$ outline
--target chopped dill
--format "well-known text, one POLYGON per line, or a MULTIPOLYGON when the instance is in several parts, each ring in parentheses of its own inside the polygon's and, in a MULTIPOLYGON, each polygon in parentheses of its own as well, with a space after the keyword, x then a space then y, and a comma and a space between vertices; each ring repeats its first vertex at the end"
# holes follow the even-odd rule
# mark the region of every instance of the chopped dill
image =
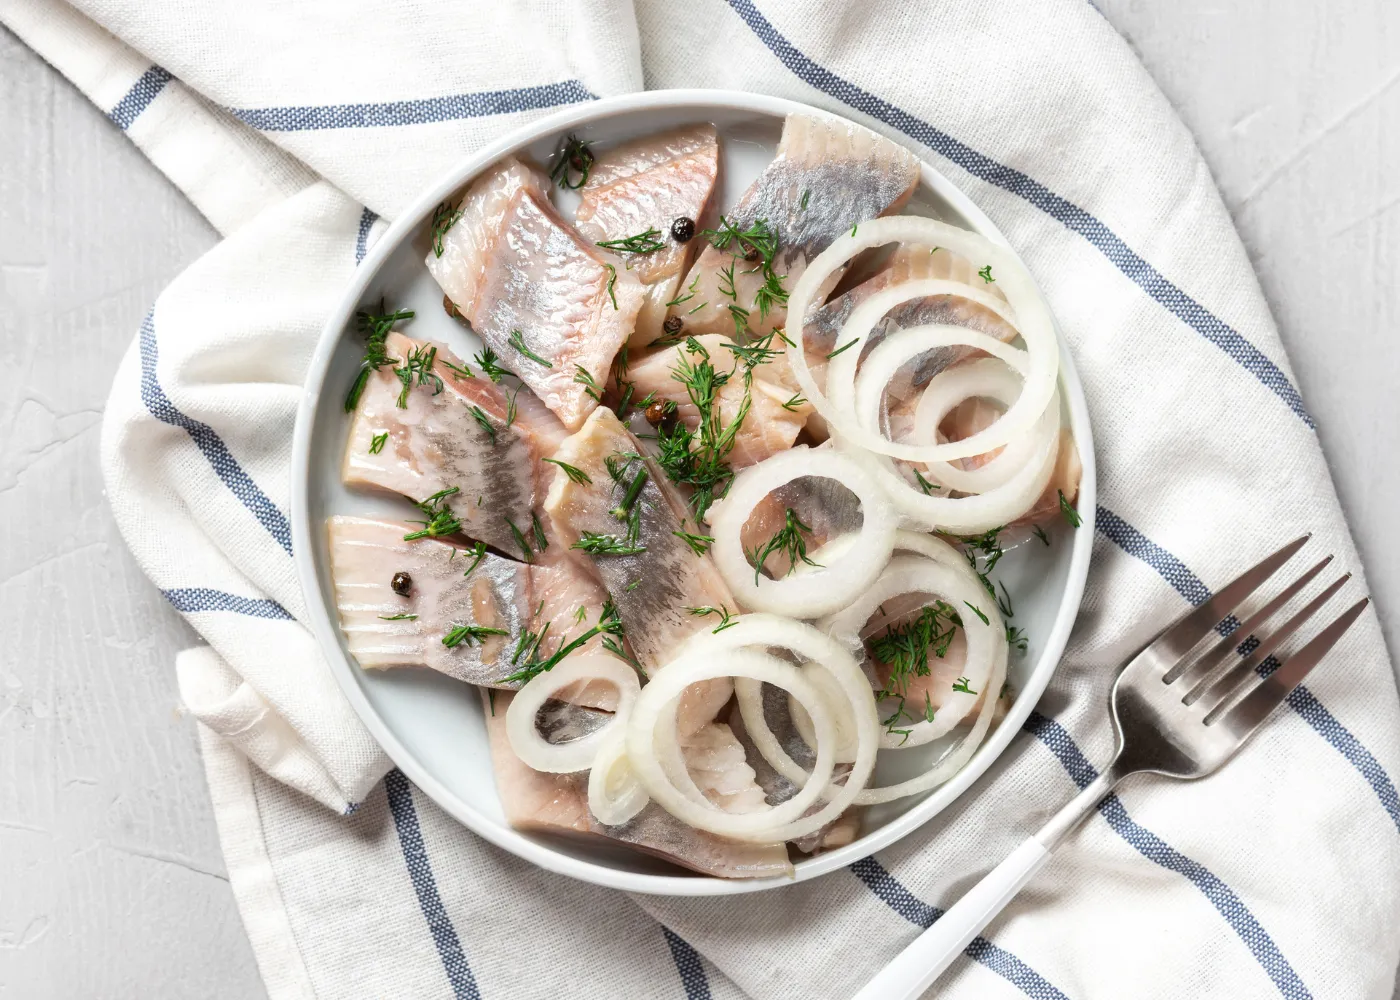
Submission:
POLYGON ((612 305, 615 311, 619 309, 615 294, 615 286, 617 278, 616 268, 610 264, 604 264, 603 267, 608 271, 609 276, 606 289, 612 305))
POLYGON ((804 189, 799 202, 799 209, 805 211, 808 206, 810 194, 810 189, 804 189))
POLYGON ((407 408, 408 395, 416 379, 419 386, 429 384, 433 385, 433 395, 439 394, 444 388, 443 380, 432 370, 437 351, 435 346, 428 345, 414 348, 401 366, 394 369, 394 373, 403 385, 396 401, 397 408, 407 408))
POLYGON ((382 298, 377 313, 363 311, 357 312, 357 327, 366 338, 366 346, 359 370, 345 400, 345 412, 351 412, 355 409, 372 372, 396 361, 386 353, 385 343, 395 324, 401 321, 413 318, 415 314, 412 310, 399 310, 385 314, 382 298))
MULTIPOLYGON (((870 650, 875 659, 889 668, 889 679, 883 688, 875 693, 877 701, 897 700, 898 706, 888 718, 881 720, 890 733, 905 732, 894 728, 902 718, 918 721, 904 706, 910 680, 930 675, 929 656, 946 657, 961 620, 952 606, 937 599, 933 604, 923 607, 916 618, 902 625, 889 625, 882 634, 870 639, 870 650)), ((924 715, 927 719, 931 704, 926 699, 924 715)))
POLYGON ((388 440, 389 434, 387 431, 373 436, 368 450, 370 454, 380 454, 388 440))
POLYGON ((475 378, 474 373, 465 365, 459 365, 444 358, 439 358, 438 362, 452 372, 456 378, 475 378))
POLYGON ((1032 533, 1046 546, 1049 547, 1051 543, 1049 538, 1043 529, 1038 525, 1032 525, 1032 533))
POLYGON ((977 272, 979 277, 983 279, 985 283, 993 283, 997 280, 992 275, 992 267, 990 264, 985 266, 977 272))
POLYGON ((418 618, 418 614, 404 613, 390 615, 383 615, 377 616, 382 620, 388 621, 415 620, 418 618))
POLYGON ((585 393, 593 398, 596 402, 601 402, 602 391, 595 379, 589 372, 580 365, 575 365, 574 383, 583 385, 585 393))
POLYGON ((1062 490, 1057 490, 1060 510, 1066 521, 1074 528, 1079 528, 1082 524, 1082 518, 1076 509, 1067 499, 1062 490))
POLYGON ((706 348, 693 338, 688 338, 683 350, 677 351, 677 363, 672 369, 672 378, 686 387, 688 398, 699 413, 699 426, 693 431, 680 420, 668 429, 664 423, 658 427, 656 461, 671 481, 692 488, 691 506, 698 523, 714 501, 726 494, 734 474, 726 458, 734 447, 737 435, 752 406, 748 370, 744 371, 744 394, 732 420, 727 425, 722 420, 719 393, 735 372, 717 372, 706 348))
POLYGON ((464 644, 468 646, 483 643, 486 637, 494 635, 506 636, 510 634, 507 630, 483 626, 467 625, 454 625, 441 640, 444 646, 451 648, 464 644))
POLYGON ((671 532, 674 536, 679 538, 687 544, 697 556, 704 556, 715 540, 713 536, 689 533, 683 530, 678 530, 671 532))
POLYGON ((794 394, 789 400, 781 404, 784 409, 795 412, 801 405, 805 404, 809 401, 799 393, 794 394))
POLYGON ((917 468, 914 472, 918 484, 925 495, 929 495, 931 490, 939 490, 942 488, 927 480, 917 468))
POLYGON ((971 694, 979 694, 976 690, 970 688, 970 679, 966 677, 959 677, 952 686, 952 690, 956 692, 971 694))
POLYGON ((538 634, 527 630, 522 635, 511 660, 511 666, 520 666, 517 671, 503 679, 503 683, 527 682, 539 674, 550 670, 571 653, 599 634, 605 635, 604 647, 636 665, 634 660, 619 652, 621 648, 615 641, 609 645, 608 639, 622 636, 624 632, 623 625, 613 602, 609 599, 604 605, 597 624, 583 632, 567 643, 562 642, 552 655, 541 659, 541 652, 550 626, 548 622, 538 634))
POLYGON ((541 521, 536 513, 532 513, 532 531, 536 545, 536 551, 542 553, 547 550, 548 544, 548 540, 543 529, 541 521))
POLYGON ((697 271, 696 277, 686 289, 687 294, 667 302, 665 306, 669 307, 681 304, 693 298, 697 291, 697 287, 701 276, 697 271))
POLYGON ((856 337, 826 355, 826 359, 830 360, 841 354, 859 342, 861 338, 856 337))
POLYGON ((689 614, 699 617, 706 617, 710 615, 718 615, 721 619, 720 624, 712 630, 712 634, 717 634, 722 631, 737 624, 736 616, 727 610, 726 606, 722 605, 718 608, 711 606, 688 607, 684 608, 689 614))
POLYGON ((644 552, 646 548, 620 536, 584 531, 580 539, 570 547, 592 555, 631 555, 644 552))
POLYGON ((591 477, 584 471, 576 467, 559 460, 552 458, 545 458, 543 461, 553 464, 562 469, 570 481, 580 485, 592 485, 591 477))
POLYGON ((523 356, 546 368, 553 368, 553 364, 527 348, 524 342, 522 330, 513 329, 508 339, 510 346, 523 356))
POLYGON ((550 178, 563 189, 576 190, 582 188, 587 181, 595 159, 588 143, 581 140, 575 135, 569 134, 555 155, 555 162, 550 172, 550 178))
POLYGON ((640 586, 642 582, 641 578, 638 578, 627 585, 624 589, 625 593, 630 593, 636 590, 640 586))
POLYGON ((1007 641, 1009 646, 1016 649, 1021 652, 1026 652, 1028 647, 1028 639, 1024 631, 1019 628, 1013 628, 1008 623, 1005 627, 1007 641))
POLYGON ((981 609, 967 601, 963 603, 968 607, 981 619, 984 624, 990 624, 990 620, 986 614, 981 609))
POLYGON ((486 555, 486 547, 484 542, 477 542, 475 546, 467 551, 471 553, 474 558, 462 576, 470 576, 474 569, 479 565, 486 555))
POLYGON ((629 485, 621 503, 618 507, 613 508, 610 512, 617 520, 624 521, 628 519, 645 484, 649 477, 648 470, 644 466, 629 485))
POLYGON ((775 336, 771 333, 744 347, 736 343, 726 341, 721 345, 732 353, 749 369, 753 369, 759 365, 767 362, 780 353, 781 349, 770 347, 775 336))
POLYGON ((523 386, 517 386, 509 400, 505 425, 506 428, 511 427, 515 420, 517 415, 517 410, 516 401, 520 391, 523 386))
POLYGON ((533 551, 527 539, 520 529, 516 526, 511 518, 506 517, 505 520, 516 543, 522 551, 522 558, 524 562, 529 563, 533 562, 533 551))

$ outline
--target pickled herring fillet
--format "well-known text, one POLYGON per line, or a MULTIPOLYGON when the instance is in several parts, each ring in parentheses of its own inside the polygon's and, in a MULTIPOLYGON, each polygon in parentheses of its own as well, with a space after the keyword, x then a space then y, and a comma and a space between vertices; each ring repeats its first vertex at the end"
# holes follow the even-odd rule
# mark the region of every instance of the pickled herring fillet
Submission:
MULTIPOLYGON (((418 666, 431 668, 468 683, 501 688, 518 688, 519 682, 505 681, 524 660, 512 661, 527 632, 537 634, 550 625, 540 652, 549 654, 597 622, 607 596, 600 586, 567 567, 528 565, 486 552, 470 572, 476 555, 458 544, 430 538, 403 540, 421 526, 410 523, 346 516, 328 518, 329 554, 337 608, 349 651, 365 670, 418 666), (442 641, 461 626, 484 630, 449 646, 442 641)), ((616 706, 616 689, 597 688, 575 702, 609 708, 616 706)), ((576 651, 579 655, 599 649, 596 636, 576 651)))
MULTIPOLYGON (((776 236, 778 249, 772 264, 785 292, 790 292, 806 266, 838 237, 865 220, 898 211, 908 200, 919 180, 920 166, 911 152, 863 127, 826 116, 796 113, 787 117, 777 154, 725 218, 738 230, 746 230, 762 219, 776 236)), ((686 334, 735 331, 735 307, 747 313, 747 324, 753 332, 763 334, 786 322, 785 302, 776 300, 765 312, 755 299, 765 280, 757 261, 744 259, 744 247, 727 248, 706 247, 683 282, 687 293, 694 284, 695 298, 672 307, 670 315, 681 319, 686 334)))
POLYGON ((620 241, 654 231, 655 236, 638 244, 646 248, 661 243, 660 248, 643 253, 617 249, 629 269, 643 283, 644 298, 630 342, 634 345, 647 344, 661 336, 669 302, 678 296, 679 283, 704 241, 697 234, 706 222, 718 172, 718 140, 714 125, 701 124, 635 140, 599 154, 591 169, 574 219, 579 232, 595 243, 620 241), (672 223, 684 217, 696 223, 696 237, 680 243, 671 236, 672 223))
MULTIPOLYGON (((727 878, 753 878, 792 874, 792 868, 784 844, 755 844, 732 841, 690 827, 651 802, 629 822, 614 827, 599 823, 588 810, 587 774, 548 774, 531 769, 514 754, 506 732, 505 715, 511 695, 495 696, 494 708, 483 698, 497 790, 507 821, 518 830, 592 838, 599 837, 629 845, 648 854, 700 873, 727 878)), ((730 811, 743 811, 756 801, 761 807, 763 794, 753 781, 753 771, 740 757, 736 766, 711 754, 695 776, 711 789, 727 789, 711 799, 730 811)), ((694 741, 702 752, 724 744, 723 734, 708 732, 721 727, 707 726, 694 741)), ((683 747, 688 765, 694 759, 691 751, 683 747)))
MULTIPOLYGON (((576 482, 561 469, 555 475, 544 504, 563 543, 571 546, 602 538, 604 550, 593 555, 594 564, 618 611, 634 654, 648 677, 667 664, 691 635, 719 624, 719 617, 697 615, 688 608, 737 609, 737 605, 708 554, 699 555, 676 533, 696 526, 685 521, 686 508, 652 460, 641 458, 641 446, 608 408, 595 409, 581 429, 563 442, 555 457, 587 475, 589 483, 576 482), (633 492, 632 511, 620 518, 615 514, 626 502, 633 492)), ((688 734, 712 720, 729 697, 733 686, 727 678, 692 685, 682 696, 680 730, 688 734)))
POLYGON ((576 429, 597 404, 585 380, 605 384, 615 353, 630 337, 643 296, 641 284, 618 257, 587 242, 557 214, 545 195, 540 175, 509 157, 473 183, 457 209, 461 217, 441 234, 441 257, 431 247, 426 259, 427 267, 461 315, 506 368, 515 373, 570 430, 576 429))
POLYGON ((540 460, 551 454, 565 433, 555 417, 522 391, 515 398, 515 414, 511 416, 511 392, 483 377, 463 378, 448 365, 464 366, 442 347, 438 347, 426 381, 414 374, 407 392, 398 374, 415 354, 421 359, 432 346, 394 332, 386 341, 386 352, 399 363, 371 373, 353 418, 342 468, 342 479, 348 486, 374 486, 420 501, 453 486, 459 490, 441 501, 461 523, 460 532, 511 555, 522 554, 510 524, 530 536, 533 516, 548 485, 540 460), (376 452, 375 440, 387 434, 376 452))

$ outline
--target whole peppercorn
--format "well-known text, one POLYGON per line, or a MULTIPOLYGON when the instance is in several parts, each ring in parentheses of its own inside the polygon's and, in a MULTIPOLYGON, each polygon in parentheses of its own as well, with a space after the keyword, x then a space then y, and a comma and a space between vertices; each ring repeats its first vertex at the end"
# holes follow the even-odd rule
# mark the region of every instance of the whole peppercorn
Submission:
POLYGON ((400 571, 395 573, 391 579, 390 585, 392 590, 397 594, 405 597, 409 595, 412 585, 412 577, 406 572, 400 571))
POLYGON ((696 224, 693 219, 686 217, 679 217, 672 222, 671 233, 673 239, 680 243, 685 243, 692 239, 696 232, 696 224))
POLYGON ((681 317, 677 316, 671 316, 666 319, 663 324, 663 331, 668 335, 674 336, 682 330, 683 326, 683 321, 681 317))
POLYGON ((674 422, 674 407, 664 400, 656 400, 646 407, 645 416, 650 426, 657 427, 674 422))

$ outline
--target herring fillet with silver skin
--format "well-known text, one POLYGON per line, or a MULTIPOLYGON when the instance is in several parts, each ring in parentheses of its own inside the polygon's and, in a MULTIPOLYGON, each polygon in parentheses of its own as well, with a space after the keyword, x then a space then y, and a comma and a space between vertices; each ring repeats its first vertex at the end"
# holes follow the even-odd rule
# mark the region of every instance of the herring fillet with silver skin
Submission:
POLYGON ((631 335, 643 296, 641 284, 620 258, 591 244, 559 216, 547 196, 547 180, 515 159, 509 157, 481 175, 467 190, 457 209, 461 216, 440 235, 441 255, 431 246, 426 258, 427 269, 483 342, 499 356, 501 366, 517 375, 570 430, 578 428, 597 403, 577 377, 580 369, 600 386, 606 382, 614 356, 631 335))
POLYGON ((648 252, 617 251, 644 286, 644 297, 630 342, 634 346, 648 343, 660 336, 670 301, 681 295, 679 284, 704 241, 698 231, 709 224, 710 207, 718 171, 718 139, 715 126, 705 123, 637 139, 599 153, 580 192, 582 199, 575 216, 576 228, 594 243, 623 240, 655 230, 654 242, 662 246, 648 252), (683 218, 693 221, 695 235, 685 242, 672 237, 672 223, 683 218))
MULTIPOLYGON (((737 229, 746 229, 763 219, 777 236, 778 250, 772 269, 783 278, 783 289, 790 292, 808 263, 840 236, 861 222, 899 210, 910 198, 920 178, 919 161, 910 151, 859 125, 818 114, 794 113, 787 116, 777 154, 725 218, 737 229)), ((744 259, 742 247, 716 249, 712 244, 704 249, 682 284, 687 292, 695 285, 694 299, 672 307, 669 316, 681 318, 686 334, 734 332, 736 324, 731 305, 747 311, 747 324, 754 333, 763 334, 785 324, 786 306, 776 301, 763 316, 754 299, 764 280, 757 267, 744 259), (731 295, 720 271, 736 262, 732 249, 739 249, 731 295)))
MULTIPOLYGON (((719 615, 697 616, 686 609, 704 607, 737 609, 737 604, 708 554, 699 555, 675 533, 682 530, 698 531, 685 508, 653 461, 639 458, 628 460, 619 481, 614 481, 605 460, 612 456, 642 455, 640 444, 607 407, 598 407, 580 430, 561 443, 555 457, 585 473, 592 482, 577 483, 560 469, 555 475, 544 504, 563 543, 573 546, 588 532, 626 540, 627 523, 614 515, 639 473, 648 475, 634 501, 640 512, 636 553, 594 555, 594 564, 616 605, 632 649, 648 677, 670 662, 683 642, 697 632, 719 625, 719 615)), ((679 714, 682 731, 691 732, 714 718, 733 691, 728 678, 706 681, 686 689, 679 714)))
MULTIPOLYGON (((498 695, 493 704, 482 694, 496 785, 506 820, 517 830, 618 841, 667 861, 701 873, 727 878, 757 878, 793 874, 786 845, 731 841, 691 827, 652 802, 625 824, 610 826, 600 823, 588 809, 588 774, 558 774, 535 771, 519 760, 510 745, 505 719, 512 695, 498 695)), ((764 796, 733 735, 723 723, 711 723, 681 737, 681 750, 689 771, 703 795, 728 812, 745 812, 763 808, 764 796)), ((609 718, 582 708, 566 709, 572 729, 591 729, 588 716, 597 716, 599 726, 609 718)))
MULTIPOLYGON (((565 567, 529 565, 489 553, 467 574, 475 555, 458 544, 430 538, 403 540, 421 526, 403 522, 338 515, 328 518, 329 556, 337 609, 349 652, 365 670, 422 665, 471 684, 505 688, 521 686, 504 680, 518 668, 510 661, 526 630, 537 632, 550 621, 550 634, 565 642, 599 617, 607 593, 565 567), (505 631, 449 646, 442 641, 454 627, 471 626, 505 631), (408 574, 404 595, 395 591, 392 582, 398 573, 408 574), (586 609, 582 623, 575 615, 578 607, 586 609)), ((616 705, 616 690, 597 687, 574 701, 604 707, 616 705)), ((578 652, 596 650, 596 638, 578 652)))
MULTIPOLYGON (((791 447, 815 408, 803 398, 784 351, 780 350, 751 369, 750 409, 734 437, 734 447, 725 458, 735 470, 745 468, 791 447)), ((699 411, 690 398, 686 384, 673 377, 681 360, 692 365, 702 357, 686 342, 672 347, 660 347, 632 360, 625 377, 634 385, 634 398, 653 396, 658 400, 675 402, 679 419, 693 431, 701 424, 699 411)), ((717 390, 720 424, 728 428, 737 417, 746 389, 737 357, 724 346, 729 338, 715 334, 695 336, 694 340, 706 351, 718 371, 734 370, 727 382, 717 390)))
MULTIPOLYGON (((440 346, 431 373, 441 380, 442 390, 435 392, 435 383, 415 384, 406 392, 393 366, 371 372, 353 417, 342 468, 342 481, 348 486, 371 486, 395 492, 417 501, 454 486, 459 490, 441 501, 461 523, 462 533, 512 555, 520 552, 510 522, 529 535, 533 513, 544 493, 538 465, 564 435, 562 425, 542 407, 526 405, 527 390, 516 396, 516 415, 510 416, 510 393, 484 377, 463 378, 444 363, 463 364, 440 346), (372 450, 376 437, 389 435, 377 452, 372 450)), ((403 367, 411 353, 430 346, 395 332, 386 339, 386 352, 403 367)))

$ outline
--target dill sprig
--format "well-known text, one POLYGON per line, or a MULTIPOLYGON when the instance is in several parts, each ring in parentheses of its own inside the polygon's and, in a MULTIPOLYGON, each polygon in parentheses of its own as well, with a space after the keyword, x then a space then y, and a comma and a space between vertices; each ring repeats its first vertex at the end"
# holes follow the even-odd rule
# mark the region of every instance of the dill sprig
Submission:
POLYGON ((710 615, 718 615, 721 619, 720 624, 712 630, 712 634, 717 634, 722 631, 737 624, 736 616, 727 610, 726 606, 722 605, 718 608, 711 606, 688 607, 684 608, 689 614, 699 617, 706 617, 710 615))
POLYGON ((587 182, 595 158, 587 142, 582 141, 575 134, 569 134, 555 155, 555 162, 550 171, 550 178, 563 189, 578 190, 587 182))
POLYGON ((532 563, 534 553, 527 538, 515 524, 511 518, 506 517, 505 520, 516 543, 522 551, 522 560, 527 563, 532 563))
POLYGON ((971 694, 976 695, 978 692, 970 687, 970 679, 966 677, 959 677, 952 686, 952 690, 956 692, 971 694))
POLYGON ((1049 547, 1051 543, 1049 538, 1043 529, 1038 525, 1032 525, 1032 532, 1045 546, 1049 547))
POLYGON ((612 305, 615 311, 619 309, 615 293, 615 286, 617 278, 617 274, 616 269, 613 265, 604 263, 603 266, 608 272, 609 276, 606 289, 612 305))
POLYGON ((857 337, 832 351, 825 356, 827 360, 833 359, 847 350, 859 342, 861 338, 857 337))
POLYGON ((476 422, 488 435, 493 446, 497 444, 497 430, 485 413, 480 407, 475 405, 470 408, 471 414, 476 422))
POLYGON ((984 624, 990 624, 990 619, 981 609, 964 600, 964 604, 968 607, 981 619, 984 624))
POLYGON ((494 383, 499 384, 503 376, 511 373, 497 363, 500 359, 490 347, 486 346, 479 354, 474 355, 473 359, 482 370, 485 375, 494 383))
POLYGON ((584 471, 576 467, 559 460, 552 458, 545 458, 543 461, 553 464, 562 469, 570 481, 580 485, 592 485, 591 477, 584 471))
POLYGON ((460 521, 447 506, 445 499, 458 493, 460 488, 453 486, 439 491, 416 503, 417 507, 429 517, 427 521, 413 521, 425 525, 422 530, 404 535, 404 540, 408 541, 426 537, 434 538, 457 532, 461 527, 460 521))
MULTIPOLYGON (((520 669, 503 679, 504 683, 527 682, 534 677, 551 669, 571 653, 599 634, 618 639, 626 633, 616 607, 610 599, 603 606, 598 623, 566 643, 562 643, 551 656, 541 658, 540 653, 550 626, 548 622, 538 634, 527 630, 523 633, 511 661, 512 666, 520 665, 520 669)), ((616 643, 610 645, 604 640, 605 647, 616 654, 618 647, 616 643)), ((624 654, 620 654, 625 659, 634 662, 624 654)))
POLYGON ((629 517, 643 488, 649 477, 648 472, 644 466, 629 485, 619 506, 612 509, 610 513, 619 521, 626 521, 629 517))
POLYGON ((782 408, 795 412, 802 405, 809 401, 799 393, 794 394, 789 400, 781 404, 782 408))
POLYGON ((697 556, 704 556, 715 541, 714 536, 690 533, 683 530, 678 530, 671 532, 674 536, 679 538, 687 544, 697 556))
POLYGON ((459 365, 444 358, 440 358, 436 360, 453 373, 456 378, 475 378, 475 374, 465 364, 459 365))
MULTIPOLYGON (((961 620, 954 607, 938 599, 932 605, 923 607, 916 618, 902 625, 889 625, 883 633, 870 641, 871 654, 890 669, 888 681, 876 694, 877 701, 896 700, 898 705, 890 716, 881 720, 889 732, 909 734, 895 727, 903 716, 914 722, 919 720, 905 709, 905 699, 911 679, 930 675, 929 655, 941 658, 946 656, 961 620)), ((924 715, 931 721, 932 704, 926 700, 924 715)))
POLYGON ((380 454, 388 440, 389 434, 387 431, 373 436, 368 450, 370 454, 380 454))
POLYGON ((786 555, 789 561, 788 574, 792 573, 800 562, 816 567, 822 566, 807 555, 807 543, 802 533, 811 534, 812 529, 802 521, 793 508, 786 508, 784 526, 775 533, 761 549, 756 545, 752 552, 746 553, 754 565, 755 585, 759 581, 761 572, 769 556, 776 552, 786 555))
POLYGON ((515 390, 511 395, 508 403, 505 427, 508 428, 512 426, 517 416, 517 398, 524 385, 518 385, 515 390))
POLYGON ((1076 509, 1067 499, 1062 490, 1057 490, 1060 510, 1066 521, 1074 528, 1079 528, 1082 524, 1082 518, 1076 509))
POLYGON ((1008 623, 1005 627, 1007 641, 1009 646, 1016 649, 1021 652, 1026 652, 1028 647, 1028 638, 1023 630, 1019 628, 1013 628, 1008 623))
POLYGON ((478 541, 473 548, 466 550, 472 554, 474 558, 462 576, 470 576, 474 569, 484 560, 486 553, 486 543, 478 541))
POLYGON ((581 535, 580 539, 572 545, 571 549, 579 550, 592 555, 630 555, 644 552, 647 548, 618 535, 606 534, 585 531, 581 535))
POLYGON ((407 613, 399 613, 392 615, 383 615, 377 616, 382 620, 388 621, 415 620, 419 617, 417 614, 407 613))
POLYGON ((383 299, 381 300, 378 313, 363 311, 357 312, 357 326, 367 341, 360 368, 347 395, 344 408, 346 412, 352 412, 358 404, 371 373, 396 361, 387 355, 385 344, 387 338, 396 323, 413 318, 415 314, 412 310, 398 310, 391 313, 384 313, 383 299))
POLYGON ((669 301, 665 304, 668 308, 672 306, 678 305, 690 300, 697 292, 697 288, 701 275, 697 270, 696 276, 691 283, 686 289, 687 294, 682 297, 678 297, 669 301))
POLYGON ((482 626, 470 625, 454 625, 443 637, 441 641, 445 647, 452 648, 464 644, 468 646, 483 643, 486 637, 494 635, 505 636, 511 634, 507 630, 482 626))
POLYGON ((641 233, 620 239, 596 242, 596 245, 609 250, 620 251, 636 254, 647 254, 663 249, 666 245, 664 241, 656 238, 661 235, 660 231, 652 227, 641 233))
POLYGON ((540 520, 537 513, 532 513, 532 530, 537 552, 542 553, 546 551, 548 547, 548 540, 540 520))
POLYGON ((522 330, 512 329, 508 339, 510 346, 523 356, 546 368, 553 368, 553 364, 527 348, 524 342, 522 330))
MULTIPOLYGON (((765 318, 774 306, 787 303, 788 295, 782 284, 783 276, 776 273, 773 266, 779 247, 776 233, 765 219, 758 219, 749 227, 742 229, 721 216, 719 228, 702 232, 716 250, 727 250, 737 243, 737 255, 749 259, 756 259, 760 262, 754 270, 764 279, 754 295, 754 305, 758 310, 761 318, 765 318)), ((734 265, 732 261, 727 273, 721 269, 720 282, 728 281, 728 290, 721 284, 721 293, 738 301, 734 282, 734 265)), ((741 316, 731 310, 737 326, 741 316)), ((746 311, 743 318, 747 320, 748 315, 746 311)))
POLYGON ((692 337, 687 339, 684 350, 678 352, 677 364, 672 370, 672 378, 686 387, 688 397, 700 415, 700 425, 694 432, 679 420, 669 430, 664 423, 658 428, 657 441, 659 452, 655 460, 671 481, 692 488, 691 504, 698 523, 714 501, 726 493, 733 478, 733 471, 726 458, 734 446, 737 435, 753 404, 748 369, 744 371, 744 395, 733 419, 726 425, 721 418, 719 392, 735 373, 717 371, 706 349, 692 337))
POLYGON ((772 347, 774 336, 772 332, 746 345, 740 345, 736 343, 726 341, 721 345, 732 353, 747 369, 751 370, 759 365, 767 362, 777 355, 781 353, 781 349, 772 347))
POLYGON ((576 364, 573 382, 584 386, 584 391, 597 402, 601 402, 602 390, 594 377, 582 366, 576 364))
POLYGON ((445 233, 461 219, 464 213, 461 208, 455 207, 449 202, 445 202, 438 205, 434 210, 431 222, 431 234, 432 246, 435 256, 439 258, 443 255, 444 249, 442 241, 445 233))
POLYGON ((918 484, 925 495, 930 495, 932 490, 941 490, 941 487, 932 483, 923 476, 920 470, 916 468, 914 472, 918 484))
POLYGON ((396 401, 397 408, 407 408, 407 399, 415 379, 419 386, 429 384, 433 385, 433 395, 439 394, 444 388, 443 380, 432 370, 437 351, 436 346, 426 345, 412 350, 401 366, 394 369, 394 373, 403 385, 396 401))
POLYGON ((992 275, 992 266, 988 264, 978 271, 978 276, 982 278, 985 283, 993 283, 997 280, 992 275))

